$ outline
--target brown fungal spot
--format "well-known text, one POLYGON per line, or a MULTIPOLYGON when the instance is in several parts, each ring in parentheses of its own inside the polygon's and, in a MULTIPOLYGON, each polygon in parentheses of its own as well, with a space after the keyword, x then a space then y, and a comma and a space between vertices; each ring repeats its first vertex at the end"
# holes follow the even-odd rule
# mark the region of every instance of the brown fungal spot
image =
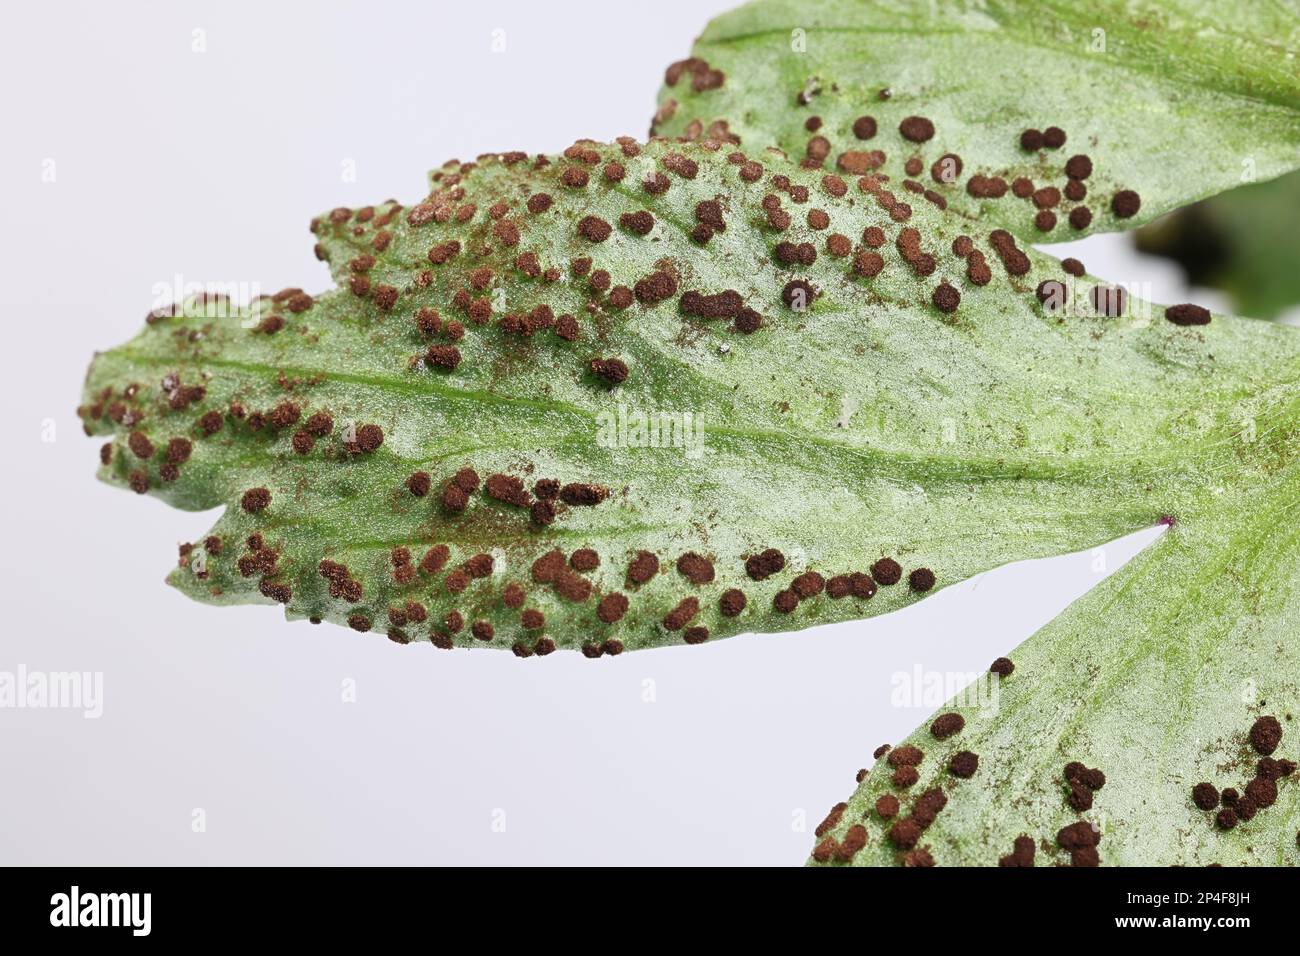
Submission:
POLYGON ((869 599, 877 592, 877 585, 871 576, 862 572, 854 572, 849 575, 849 580, 852 597, 862 600, 869 599))
POLYGON ((949 769, 953 776, 963 779, 968 779, 976 773, 978 768, 978 755, 970 751, 964 751, 954 754, 949 763, 949 769))
POLYGON ((416 497, 423 497, 427 495, 430 489, 431 483, 430 475, 426 472, 422 471, 417 471, 408 476, 405 484, 409 492, 416 497))
POLYGON ((769 548, 748 558, 745 563, 746 574, 754 581, 762 581, 771 575, 779 572, 784 569, 786 561, 784 555, 778 550, 774 548, 769 548))
POLYGON ((661 195, 667 192, 670 187, 671 182, 667 176, 659 172, 655 172, 646 176, 642 182, 642 188, 648 193, 655 195, 661 195))
POLYGON ((744 300, 738 292, 729 289, 709 296, 693 290, 683 293, 679 300, 679 306, 683 313, 709 319, 736 318, 744 311, 744 300))
POLYGON ((1068 825, 1059 830, 1056 836, 1058 845, 1069 852, 1081 848, 1097 846, 1101 838, 1100 834, 1088 821, 1079 821, 1068 825))
POLYGON ((822 837, 828 833, 839 825, 848 806, 846 802, 839 802, 833 806, 824 819, 819 823, 814 832, 816 837, 822 837))
POLYGON ((1009 677, 1014 671, 1015 665, 1009 658, 1003 657, 996 658, 990 667, 990 672, 995 674, 1002 678, 1009 677))
POLYGON ((736 617, 743 611, 747 603, 746 595, 740 589, 732 588, 724 591, 719 600, 719 611, 725 617, 736 617))
POLYGON ((574 316, 570 314, 565 314, 558 317, 556 321, 555 330, 556 335, 567 341, 574 341, 579 337, 580 329, 578 324, 574 316))
POLYGON ((1070 157, 1065 164, 1066 175, 1072 180, 1079 181, 1087 179, 1092 173, 1093 167, 1090 159, 1087 155, 1080 154, 1070 157))
POLYGON ((597 605, 597 616, 603 622, 609 624, 621 620, 628 610, 629 604, 628 598, 620 592, 611 592, 603 597, 597 605))
POLYGON ((619 221, 622 228, 637 235, 644 236, 653 230, 656 220, 649 211, 641 210, 634 212, 621 214, 619 221))
POLYGON ((925 756, 919 748, 909 744, 893 748, 888 751, 887 762, 892 766, 919 765, 925 756))
POLYGON ((504 503, 520 507, 528 507, 531 503, 531 497, 525 488, 521 479, 516 476, 503 474, 495 474, 488 477, 485 484, 485 491, 488 496, 504 503))
POLYGON ((670 631, 682 630, 699 612, 699 601, 694 597, 686 597, 674 609, 667 614, 663 620, 663 626, 670 631))
POLYGON ((707 627, 698 625, 687 628, 683 635, 684 642, 691 645, 697 645, 703 643, 709 639, 710 632, 707 627))
POLYGON ((817 291, 809 283, 801 278, 792 278, 781 291, 781 301, 791 310, 798 312, 806 311, 813 303, 817 291))
POLYGON ((1067 257, 1061 261, 1062 270, 1069 275, 1076 277, 1081 277, 1086 273, 1086 269, 1081 261, 1072 257, 1067 257))
POLYGON ((928 568, 922 567, 913 570, 909 575, 909 585, 912 590, 921 593, 926 592, 933 588, 935 581, 935 574, 928 568))
POLYGON ((1167 320, 1176 325, 1183 326, 1189 326, 1208 325, 1211 320, 1211 313, 1203 307, 1190 303, 1168 306, 1165 311, 1165 316, 1167 320))
POLYGON ((1033 839, 1026 835, 1021 835, 1014 840, 1012 853, 1001 857, 999 861, 999 867, 1030 867, 1034 866, 1035 851, 1036 847, 1033 839))
POLYGON ((1092 221, 1092 212, 1086 206, 1077 206, 1071 210, 1068 218, 1072 228, 1080 231, 1089 227, 1092 221))
POLYGON ((999 229, 990 233, 990 243, 1001 260, 1009 276, 1021 276, 1027 274, 1031 267, 1030 261, 1025 253, 1019 249, 1010 233, 1005 230, 999 229))
POLYGON ((462 567, 466 574, 475 579, 480 579, 488 577, 492 574, 494 560, 490 554, 483 552, 474 555, 466 561, 462 567))
POLYGON ((799 600, 798 595, 791 589, 784 589, 776 594, 773 600, 773 606, 776 611, 786 614, 790 613, 797 607, 799 600))
POLYGON ((1043 148, 1044 142, 1043 134, 1040 130, 1032 128, 1027 128, 1021 134, 1019 140, 1020 148, 1025 151, 1030 152, 1035 152, 1043 148))
POLYGON ((660 566, 659 559, 653 553, 646 551, 639 551, 634 557, 629 566, 627 574, 627 579, 630 585, 638 585, 645 584, 657 574, 660 566))
POLYGON ((905 789, 915 785, 919 779, 919 771, 913 766, 901 766, 894 771, 891 777, 891 783, 896 787, 905 789))
POLYGON ((1111 206, 1112 210, 1118 218, 1129 218, 1133 216, 1139 211, 1141 204, 1140 196, 1134 190, 1121 190, 1113 196, 1111 206))
POLYGON ((963 172, 963 162, 960 156, 954 153, 946 153, 933 163, 930 170, 932 179, 938 183, 948 185, 955 183, 963 172))
POLYGON ((883 165, 886 159, 885 154, 878 150, 865 151, 861 150, 848 150, 841 153, 837 158, 836 165, 839 170, 850 175, 861 176, 867 174, 883 165))
POLYGON ((922 829, 926 829, 933 824, 940 812, 946 807, 948 800, 946 793, 939 786, 927 790, 917 797, 913 806, 913 817, 922 829))
POLYGON ((271 493, 266 487, 257 487, 244 492, 241 498, 241 507, 246 513, 254 514, 262 511, 268 506, 271 500, 271 493))
POLYGON ((871 250, 860 250, 855 257, 853 265, 853 270, 857 275, 868 278, 876 277, 884 268, 884 260, 880 254, 871 250))
POLYGON ((603 358, 597 357, 590 360, 589 367, 593 374, 611 384, 616 385, 620 384, 627 379, 629 372, 628 366, 619 358, 603 358))
POLYGON ((805 242, 799 243, 784 241, 777 244, 774 254, 777 261, 783 265, 812 265, 817 257, 816 250, 812 243, 805 242))
POLYGON ((800 600, 808 599, 819 594, 824 590, 825 584, 823 576, 815 571, 807 571, 795 577, 791 583, 791 588, 800 600))
POLYGON ((890 794, 885 794, 876 799, 875 806, 875 810, 878 816, 882 819, 888 820, 894 818, 898 813, 900 809, 900 803, 897 796, 890 794))
POLYGON ((694 179, 698 173, 698 163, 678 153, 669 153, 663 157, 662 162, 663 166, 684 179, 694 179))
POLYGON ((902 575, 902 569, 898 562, 891 558, 886 557, 878 560, 871 566, 871 576, 878 584, 888 586, 898 583, 902 575))
POLYGON ((1253 801, 1254 805, 1262 810, 1272 806, 1276 802, 1277 794, 1277 786, 1274 780, 1267 777, 1257 776, 1246 784, 1244 799, 1248 798, 1253 801))
POLYGON ((846 194, 848 188, 845 182, 840 176, 833 174, 828 174, 822 177, 821 182, 822 188, 830 195, 837 198, 842 197, 846 194))
POLYGON ((652 305, 670 298, 677 294, 677 282, 669 273, 657 270, 637 281, 633 289, 636 299, 644 304, 652 305))
POLYGON ((878 128, 876 120, 872 116, 865 115, 855 119, 852 125, 852 131, 854 136, 861 140, 865 140, 873 138, 877 134, 878 128))
POLYGON ((956 288, 945 281, 939 284, 932 293, 932 302, 939 311, 945 314, 950 314, 956 311, 961 301, 961 296, 956 288))
POLYGON ((828 254, 841 258, 848 256, 852 250, 852 242, 848 237, 838 233, 827 236, 826 246, 828 254))
POLYGON ((1000 198, 1006 194, 1008 187, 1004 179, 996 176, 988 177, 978 173, 971 176, 967 181, 966 190, 968 194, 974 198, 1000 198))
POLYGON ((143 433, 139 431, 132 431, 128 437, 127 443, 129 448, 139 459, 146 460, 151 459, 155 452, 155 447, 148 437, 143 433))
POLYGON ((495 636, 493 625, 489 621, 483 620, 474 622, 471 626, 471 634, 477 640, 485 642, 490 642, 495 636))
POLYGON ((900 820, 893 824, 888 832, 888 839, 897 847, 904 850, 911 849, 921 837, 922 831, 918 823, 910 817, 900 820))
POLYGON ((1259 717, 1253 724, 1248 734, 1251 745, 1258 754, 1268 756, 1275 752, 1279 744, 1283 733, 1281 725, 1277 718, 1271 715, 1259 717))
POLYGON ((676 567, 679 573, 686 577, 692 584, 699 585, 710 583, 714 580, 715 572, 712 562, 706 558, 694 552, 687 552, 679 557, 676 563, 676 567))
POLYGON ((592 571, 599 567, 600 559, 596 551, 590 548, 581 548, 574 551, 570 557, 570 565, 574 570, 584 573, 592 571))
POLYGON ((586 187, 589 181, 589 175, 587 171, 577 166, 568 166, 562 172, 560 178, 563 185, 570 188, 582 188, 586 187))
POLYGON ((609 494, 609 490, 602 486, 589 483, 569 483, 560 488, 559 498, 567 504, 574 506, 594 506, 605 500, 609 494))
POLYGON ((709 199, 698 202, 695 208, 695 216, 697 221, 716 231, 726 231, 726 226, 721 203, 716 199, 709 199))
POLYGON ((1219 805, 1220 797, 1218 789, 1208 782, 1202 782, 1195 785, 1192 789, 1192 798, 1197 807, 1206 811, 1213 810, 1219 805))
POLYGON ((580 234, 589 241, 595 243, 600 243, 606 240, 613 230, 607 221, 589 214, 580 220, 577 227, 580 234))
POLYGON ((916 116, 909 116, 902 121, 899 126, 899 132, 907 140, 918 143, 926 142, 933 137, 935 131, 934 124, 927 118, 916 116))
POLYGON ((224 416, 219 412, 214 410, 206 413, 200 417, 198 424, 200 429, 206 436, 210 436, 220 431, 224 423, 224 416))
POLYGON ((932 734, 936 739, 943 740, 961 731, 965 725, 964 717, 960 714, 955 712, 948 712, 935 719, 932 723, 930 729, 932 734))

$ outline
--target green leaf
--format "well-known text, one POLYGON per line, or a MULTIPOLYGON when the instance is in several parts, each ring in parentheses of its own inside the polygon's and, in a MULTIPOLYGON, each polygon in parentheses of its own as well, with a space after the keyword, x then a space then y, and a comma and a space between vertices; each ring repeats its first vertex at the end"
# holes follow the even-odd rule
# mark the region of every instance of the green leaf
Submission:
POLYGON ((755 154, 768 145, 832 169, 844 157, 855 168, 884 159, 878 170, 896 180, 913 179, 961 213, 1033 241, 1063 241, 1096 231, 1132 228, 1172 209, 1248 181, 1269 179, 1300 166, 1300 44, 1296 30, 1300 8, 1293 0, 1272 3, 1199 0, 1144 2, 992 0, 983 2, 816 0, 800 3, 758 0, 712 20, 692 50, 691 58, 669 67, 652 131, 662 136, 728 140, 755 154), (1022 132, 1063 129, 1063 146, 1022 149, 1022 132), (900 128, 909 116, 932 123, 933 137, 921 143, 904 138, 900 128), (1088 156, 1092 173, 1076 181, 1066 175, 1068 159, 1088 156), (1115 196, 1124 190, 1137 193, 1141 208, 1115 211, 1115 196), (1033 188, 1024 199, 1011 187, 1021 179, 1033 188), (960 157, 960 167, 939 164, 944 156, 960 157))
MULTIPOLYGON (((969 224, 869 178, 854 182, 698 145, 577 144, 563 157, 493 156, 436 171, 422 203, 330 212, 313 221, 314 236, 340 287, 317 297, 291 289, 235 310, 213 300, 155 312, 137 338, 94 359, 80 410, 89 433, 109 435, 100 477, 191 510, 226 506, 207 540, 184 549, 170 582, 198 601, 287 604, 286 613, 386 632, 396 640, 535 651, 582 647, 591 655, 864 617, 922 600, 932 571, 937 588, 1014 560, 1094 546, 1169 516, 1177 524, 1162 542, 1018 651, 998 721, 972 725, 958 738, 982 747, 980 775, 951 788, 950 806, 926 836, 940 862, 991 862, 1022 829, 1039 835, 1064 815, 1043 767, 1064 756, 1106 768, 1114 833, 1107 833, 1107 861, 1230 858, 1257 829, 1220 839, 1182 800, 1185 782, 1218 766, 1255 710, 1295 704, 1295 504, 1300 335, 1287 327, 1217 316, 1207 325, 1174 325, 1163 310, 1130 297, 1119 315, 1098 314, 1106 289, 999 235, 974 234, 968 260, 954 252, 969 224), (663 412, 701 424, 700 441, 647 448, 618 424, 622 416, 663 412), (595 505, 560 503, 550 524, 532 519, 541 479, 608 491, 595 505), (444 506, 444 490, 462 468, 521 480, 516 502, 506 477, 468 494, 459 514, 444 506), (780 550, 785 566, 757 581, 746 571, 768 549, 780 550), (640 551, 656 555, 660 572, 638 585, 627 576, 640 551), (619 359, 628 373, 618 385, 592 372, 591 361, 619 359), (1056 281, 1067 297, 1061 309, 1035 295, 1056 281), (738 615, 722 613, 732 588, 747 598, 738 615), (688 620, 664 621, 690 599, 700 607, 688 620), (448 547, 445 566, 421 566, 439 544, 448 547), (1246 676, 1255 681, 1258 701, 1236 697, 1246 676), (582 548, 599 564, 561 565, 582 548), (414 473, 429 474, 427 494, 410 490, 414 473), (440 367, 453 342, 461 362, 440 367), (814 294, 800 310, 800 281, 814 294)), ((857 863, 893 860, 876 832, 857 863)), ((849 808, 855 815, 883 778, 877 771, 849 808)), ((944 755, 932 750, 923 769, 930 776, 944 755)), ((1257 816, 1272 829, 1286 810, 1257 816)))
POLYGON ((1090 279, 1078 282, 1066 313, 1052 315, 1033 293, 1040 280, 1067 278, 1054 260, 1028 254, 1029 274, 1011 277, 982 235, 975 240, 993 281, 975 286, 950 247, 964 225, 921 203, 898 225, 904 202, 869 180, 836 198, 844 183, 773 163, 751 184, 756 167, 702 147, 584 145, 544 165, 510 154, 436 172, 430 196, 411 209, 337 210, 314 221, 319 251, 344 287, 314 298, 290 289, 227 317, 183 314, 154 320, 132 341, 94 360, 81 410, 91 431, 114 436, 101 476, 191 510, 227 505, 199 575, 188 560, 171 581, 191 596, 220 603, 269 600, 288 587, 290 616, 344 621, 362 615, 381 630, 390 609, 421 601, 430 621, 405 633, 426 638, 450 610, 495 624, 495 647, 532 637, 502 595, 517 583, 561 647, 615 637, 631 649, 683 640, 662 618, 691 596, 712 636, 789 629, 887 611, 919 599, 902 583, 866 599, 813 595, 785 614, 773 602, 805 570, 829 576, 865 571, 881 556, 933 570, 941 586, 1006 562, 1101 543, 1201 501, 1205 473, 1241 467, 1223 447, 1260 391, 1293 379, 1298 341, 1293 331, 1217 318, 1210 326, 1178 328, 1134 298, 1120 318, 1096 315, 1090 279), (475 491, 460 515, 442 506, 444 486, 463 468, 521 479, 524 507, 475 491), (618 424, 622 414, 690 413, 694 447, 643 447, 618 424), (553 524, 530 519, 539 478, 609 489, 598 505, 560 505, 553 524), (694 292, 713 297, 727 290, 762 317, 762 328, 744 335, 730 321, 687 314, 694 292), (536 582, 532 563, 554 550, 594 549, 600 567, 557 580, 536 582), (438 543, 451 551, 445 568, 399 581, 390 552, 405 546, 415 564, 438 543), (448 594, 449 572, 482 553, 494 557, 492 575, 448 594), (861 242, 844 258, 830 253, 831 235, 858 238, 871 226, 889 238, 878 254, 861 242), (758 582, 747 574, 745 560, 771 547, 783 552, 786 567, 758 582), (663 569, 644 584, 627 586, 628 563, 640 550, 656 554, 663 569), (545 305, 552 317, 575 316, 576 341, 524 320, 545 305), (450 322, 464 323, 455 370, 428 364, 426 350, 451 348, 450 322), (629 612, 613 625, 597 620, 596 595, 625 593, 629 612), (692 552, 712 562, 713 581, 692 581, 674 565, 692 552), (618 386, 590 372, 593 358, 623 360, 630 373, 618 386), (806 312, 787 307, 782 296, 796 278, 818 290, 806 312), (748 597, 741 615, 722 616, 718 601, 733 586, 748 597), (930 301, 938 288, 962 290, 957 311, 945 314, 930 301), (348 566, 333 590, 318 569, 322 558, 348 566), (624 213, 654 217, 647 236, 618 224, 624 213), (420 310, 437 310, 442 331, 429 336, 418 329, 420 310), (701 219, 725 222, 704 245, 692 237, 701 219), (908 229, 920 244, 910 267, 897 246, 908 229), (431 491, 419 498, 406 485, 416 471, 429 474, 431 491), (850 263, 878 256, 880 275, 863 279, 850 263), (794 268, 778 260, 817 251, 815 263, 794 268), (615 225, 603 242, 595 236, 589 216, 615 225), (318 412, 333 424, 311 435, 318 412))
POLYGON ((1244 186, 1175 211, 1135 232, 1138 249, 1173 259, 1183 267, 1190 283, 1220 289, 1227 293, 1236 312, 1256 318, 1275 319, 1288 309, 1300 305, 1300 272, 1294 267, 1300 253, 1294 222, 1300 209, 1300 174, 1294 173, 1266 182, 1244 186))
POLYGON ((1296 393, 1290 388, 1261 399, 1261 449, 1250 450, 1252 479, 1239 484, 1207 477, 1204 500, 1153 545, 1010 654, 1015 668, 1009 676, 985 675, 940 710, 963 715, 964 730, 939 740, 930 719, 904 742, 923 752, 917 783, 901 787, 887 755, 881 758, 819 838, 814 861, 840 866, 834 852, 854 825, 865 828, 866 846, 852 858, 853 865, 995 865, 1027 836, 1036 850, 1033 866, 1069 864, 1073 855, 1061 846, 1080 822, 1101 838, 1097 850, 1103 865, 1296 865, 1300 858, 1300 774, 1268 762, 1300 759, 1300 649, 1295 641, 1300 615, 1295 583, 1300 572, 1300 543, 1295 520, 1300 494, 1296 393), (1252 780, 1277 773, 1275 802, 1226 831, 1215 822, 1223 803, 1203 810, 1193 801, 1193 788, 1200 782, 1253 797, 1270 787, 1252 780), (1072 806, 1066 766, 1074 761, 1104 773, 1104 786, 1094 792, 1083 783, 1083 803, 1072 806), (1250 730, 1262 717, 1274 717, 1284 729, 1280 748, 1264 752, 1251 745, 1250 730), (934 789, 944 790, 948 801, 919 836, 901 820, 925 821, 934 789), (957 753, 977 755, 977 770, 965 779, 957 775, 957 753), (896 816, 886 817, 890 795, 902 804, 896 816))

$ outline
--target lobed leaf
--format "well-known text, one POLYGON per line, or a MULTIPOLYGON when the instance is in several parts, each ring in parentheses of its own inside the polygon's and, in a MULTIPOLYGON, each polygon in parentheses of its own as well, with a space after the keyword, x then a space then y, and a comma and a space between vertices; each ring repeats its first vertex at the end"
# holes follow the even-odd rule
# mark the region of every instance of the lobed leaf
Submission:
POLYGON ((965 259, 951 249, 965 224, 924 204, 913 208, 872 177, 853 182, 695 145, 610 145, 582 143, 556 159, 506 154, 437 170, 421 204, 334 211, 313 221, 319 251, 342 287, 317 297, 291 289, 219 317, 192 301, 174 315, 155 314, 136 339, 95 358, 81 411, 90 432, 111 435, 100 477, 189 509, 228 507, 205 541, 185 547, 170 582, 199 601, 285 603, 290 617, 337 622, 407 640, 545 651, 553 644, 595 654, 868 616, 917 600, 928 590, 1009 561, 1098 544, 1198 502, 1207 474, 1236 467, 1224 446, 1258 391, 1295 377, 1294 333, 1221 318, 1209 326, 1177 327, 1134 299, 1115 317, 1097 314, 1106 288, 1066 275, 1057 262, 979 236, 965 259), (665 412, 699 441, 649 448, 621 423, 665 412), (592 372, 592 361, 616 359, 628 374, 617 384, 592 372), (1055 313, 1034 294, 1043 284, 1072 298, 1055 313), (450 489, 463 468, 479 476, 467 496, 450 489))
POLYGON ((1293 1, 1236 4, 1197 0, 1119 2, 1115 0, 991 0, 972 4, 963 0, 811 0, 756 0, 711 21, 688 58, 668 68, 652 130, 657 135, 726 141, 753 152, 770 145, 814 167, 869 170, 914 183, 932 201, 1032 241, 1062 241, 1098 231, 1132 228, 1172 209, 1249 181, 1270 179, 1300 166, 1300 7, 1293 1))
POLYGON ((996 665, 1007 676, 989 675, 967 688, 907 740, 878 759, 852 796, 819 831, 813 864, 894 865, 1296 865, 1300 860, 1300 813, 1296 705, 1300 697, 1300 651, 1295 642, 1300 613, 1294 582, 1300 571, 1300 539, 1294 530, 1300 475, 1295 463, 1297 397, 1289 388, 1263 413, 1278 467, 1239 484, 1213 484, 1205 501, 1152 546, 996 665), (1281 731, 1280 745, 1260 744, 1270 719, 1281 731), (894 766, 923 753, 914 776, 894 766))

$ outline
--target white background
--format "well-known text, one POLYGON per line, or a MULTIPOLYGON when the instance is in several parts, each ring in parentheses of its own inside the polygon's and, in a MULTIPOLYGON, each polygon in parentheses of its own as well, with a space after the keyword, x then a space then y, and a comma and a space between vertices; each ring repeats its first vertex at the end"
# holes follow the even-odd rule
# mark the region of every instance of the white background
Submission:
MULTIPOLYGON (((10 6, 0 41, 4 149, 0 149, 1 394, 8 424, 0 486, 5 538, 0 551, 0 670, 102 671, 104 716, 88 721, 77 711, 0 709, 0 864, 433 863, 801 864, 812 843, 810 830, 833 802, 846 798, 877 744, 901 738, 933 708, 890 703, 896 673, 982 671, 1099 580, 1098 556, 1112 572, 1155 531, 1088 553, 1001 569, 941 592, 913 608, 871 621, 588 661, 572 653, 524 663, 501 651, 434 652, 330 627, 284 624, 277 608, 204 608, 162 584, 179 541, 200 538, 214 516, 182 513, 95 482, 98 442, 83 438, 74 413, 89 356, 135 334, 160 282, 213 280, 325 289, 328 273, 312 256, 309 217, 334 206, 421 197, 427 168, 490 150, 560 151, 578 137, 644 136, 663 69, 728 1, 654 3, 41 3, 10 6), (505 52, 492 53, 493 30, 504 30, 505 52), (342 702, 347 680, 355 682, 357 702, 342 702), (207 830, 193 832, 194 811, 203 810, 207 830)), ((1156 300, 1221 302, 1182 288, 1177 269, 1136 255, 1122 236, 1071 244, 1095 275, 1145 283, 1156 300)))

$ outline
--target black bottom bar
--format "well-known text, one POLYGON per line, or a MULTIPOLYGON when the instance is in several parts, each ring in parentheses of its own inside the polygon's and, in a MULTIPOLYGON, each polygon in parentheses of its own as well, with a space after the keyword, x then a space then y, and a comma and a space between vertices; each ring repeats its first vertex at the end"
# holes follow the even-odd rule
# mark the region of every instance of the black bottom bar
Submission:
POLYGON ((48 869, 0 870, 5 885, 0 903, 6 941, 75 936, 79 942, 140 938, 205 943, 286 939, 295 943, 363 941, 418 934, 417 938, 484 933, 495 942, 513 931, 552 936, 574 918, 589 936, 594 922, 639 935, 634 926, 671 928, 680 918, 695 940, 715 934, 733 946, 750 928, 766 935, 780 921, 813 934, 808 917, 853 934, 886 924, 918 932, 917 942, 940 935, 1013 933, 1042 928, 1064 944, 1099 934, 1195 933, 1229 944, 1238 933, 1264 929, 1278 934, 1295 926, 1297 871, 1267 869, 1137 870, 888 870, 658 870, 580 871, 393 869, 48 869))

